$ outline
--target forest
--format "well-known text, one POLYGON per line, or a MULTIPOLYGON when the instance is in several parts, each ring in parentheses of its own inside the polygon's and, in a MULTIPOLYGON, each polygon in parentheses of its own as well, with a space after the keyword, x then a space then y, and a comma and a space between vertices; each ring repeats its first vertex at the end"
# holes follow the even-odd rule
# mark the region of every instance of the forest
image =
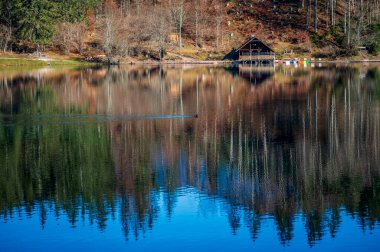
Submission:
POLYGON ((52 51, 65 55, 73 54, 88 59, 104 58, 109 61, 119 61, 126 58, 147 59, 174 59, 184 56, 196 59, 220 59, 224 54, 240 45, 249 34, 254 34, 271 45, 279 56, 289 51, 297 55, 326 58, 333 58, 359 55, 364 49, 368 55, 377 55, 380 51, 380 11, 379 0, 165 0, 11 0, 0 0, 0 47, 3 52, 36 53, 52 51))

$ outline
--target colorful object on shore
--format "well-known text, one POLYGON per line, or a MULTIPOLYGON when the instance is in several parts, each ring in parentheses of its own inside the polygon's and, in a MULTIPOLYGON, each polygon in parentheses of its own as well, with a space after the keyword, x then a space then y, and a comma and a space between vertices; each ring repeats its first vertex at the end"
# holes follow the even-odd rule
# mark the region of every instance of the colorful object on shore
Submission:
POLYGON ((288 66, 292 65, 297 67, 298 66, 303 66, 305 67, 309 65, 310 63, 310 62, 307 58, 301 59, 296 58, 294 59, 278 60, 276 61, 277 65, 284 65, 288 66))

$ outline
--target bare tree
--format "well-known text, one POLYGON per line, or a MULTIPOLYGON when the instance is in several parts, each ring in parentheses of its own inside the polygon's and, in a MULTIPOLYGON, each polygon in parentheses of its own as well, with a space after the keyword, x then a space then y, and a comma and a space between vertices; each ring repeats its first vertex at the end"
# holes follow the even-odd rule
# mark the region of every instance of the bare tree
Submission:
POLYGON ((347 37, 347 43, 350 48, 351 44, 351 0, 348 0, 348 22, 347 37))
POLYGON ((312 4, 312 0, 308 0, 307 15, 307 28, 309 28, 311 23, 311 18, 312 4))
POLYGON ((318 30, 318 0, 314 0, 314 27, 316 33, 318 30))
POLYGON ((207 0, 195 0, 194 4, 190 5, 189 7, 189 11, 192 12, 191 19, 192 17, 192 21, 187 24, 186 29, 190 25, 193 32, 195 45, 197 48, 202 47, 202 41, 204 36, 206 20, 209 15, 207 15, 207 0))
POLYGON ((215 9, 215 14, 216 32, 216 47, 219 48, 221 43, 220 43, 223 37, 223 24, 224 14, 223 5, 222 1, 218 0, 217 0, 215 5, 216 11, 215 9))
POLYGON ((151 27, 151 36, 152 40, 154 43, 158 48, 159 56, 161 60, 164 56, 166 49, 167 44, 168 36, 170 32, 170 19, 169 14, 166 10, 165 8, 160 7, 156 7, 151 13, 150 23, 151 27))
POLYGON ((186 11, 185 10, 185 0, 175 0, 171 3, 171 7, 170 9, 174 25, 176 28, 179 35, 179 48, 182 48, 182 35, 183 23, 184 25, 186 11))
POLYGON ((85 43, 84 42, 84 41, 87 36, 87 32, 86 25, 83 23, 75 23, 77 24, 72 24, 72 30, 71 28, 72 34, 71 36, 72 40, 72 44, 76 50, 80 55, 82 55, 85 43))
POLYGON ((54 45, 55 45, 61 49, 65 54, 68 54, 70 52, 71 40, 71 28, 69 23, 62 23, 58 25, 57 32, 54 38, 54 45))
POLYGON ((4 52, 8 50, 8 47, 12 39, 12 28, 10 27, 5 26, 0 24, 0 47, 4 52))
POLYGON ((125 32, 125 25, 123 17, 115 1, 113 0, 106 0, 104 4, 104 12, 102 17, 99 23, 99 27, 102 47, 109 63, 115 63, 115 57, 120 56, 120 49, 125 48, 123 44, 124 43, 123 39, 125 32))
POLYGON ((199 27, 200 21, 199 23, 200 17, 200 1, 198 0, 196 0, 194 8, 194 12, 195 32, 195 45, 198 49, 199 45, 199 27))
POLYGON ((0 43, 1 47, 4 52, 8 50, 9 47, 11 50, 11 44, 13 37, 14 25, 14 21, 12 15, 13 10, 12 7, 13 6, 10 1, 6 1, 4 2, 3 2, 1 7, 2 7, 0 15, 0 43))
POLYGON ((83 23, 61 23, 58 27, 57 32, 54 39, 54 44, 59 47, 66 54, 74 50, 80 54, 82 54, 85 45, 84 41, 87 36, 87 26, 83 23))

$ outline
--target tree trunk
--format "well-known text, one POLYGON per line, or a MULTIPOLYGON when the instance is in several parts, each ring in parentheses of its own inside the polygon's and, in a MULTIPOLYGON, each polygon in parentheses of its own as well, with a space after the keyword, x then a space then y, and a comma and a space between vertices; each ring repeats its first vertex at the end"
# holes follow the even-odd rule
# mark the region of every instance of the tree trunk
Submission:
POLYGON ((331 16, 331 24, 334 25, 334 0, 331 0, 330 2, 331 16))
POLYGON ((318 0, 315 0, 314 7, 314 27, 316 33, 318 30, 318 0))
POLYGON ((199 27, 197 26, 199 26, 198 21, 199 17, 198 8, 196 8, 195 17, 195 45, 197 49, 198 47, 198 31, 199 27))
POLYGON ((348 23, 347 38, 347 43, 350 48, 351 45, 351 37, 350 39, 351 33, 351 0, 348 0, 348 23))
POLYGON ((183 21, 184 9, 183 2, 182 2, 180 7, 180 11, 179 26, 179 48, 182 48, 182 31, 183 21))
POLYGON ((311 21, 311 1, 313 0, 309 0, 308 4, 307 15, 307 28, 309 28, 311 21))
POLYGON ((345 7, 344 18, 344 34, 347 34, 347 11, 345 7))

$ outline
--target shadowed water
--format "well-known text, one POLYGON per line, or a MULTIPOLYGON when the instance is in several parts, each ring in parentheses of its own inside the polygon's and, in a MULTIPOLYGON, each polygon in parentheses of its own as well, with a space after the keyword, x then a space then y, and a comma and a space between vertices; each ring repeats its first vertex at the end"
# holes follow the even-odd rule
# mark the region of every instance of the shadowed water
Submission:
POLYGON ((253 250, 257 251, 300 250, 326 251, 337 250, 380 250, 380 65, 330 65, 304 68, 282 67, 273 68, 178 66, 75 69, 67 70, 48 69, 25 71, 0 71, 0 251, 45 250, 73 250, 184 251, 205 250, 234 251, 253 250))

